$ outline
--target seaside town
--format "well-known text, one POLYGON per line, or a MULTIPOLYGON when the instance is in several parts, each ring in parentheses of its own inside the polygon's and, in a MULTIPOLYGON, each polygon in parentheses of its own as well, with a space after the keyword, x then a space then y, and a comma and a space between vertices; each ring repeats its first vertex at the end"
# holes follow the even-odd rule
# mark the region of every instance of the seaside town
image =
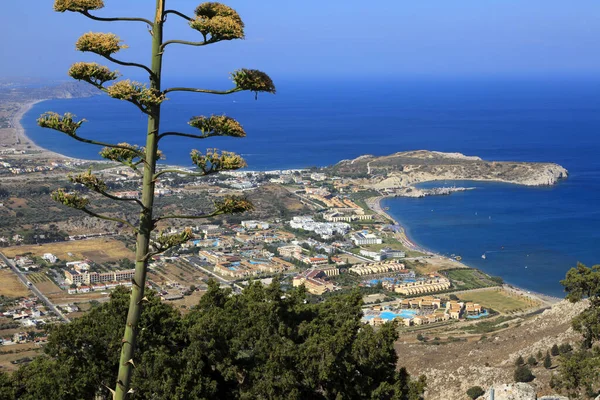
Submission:
MULTIPOLYGON (((462 264, 459 256, 444 256, 432 253, 412 243, 400 225, 392 219, 380 205, 380 200, 394 192, 370 187, 364 179, 348 176, 337 176, 328 169, 298 169, 294 170, 228 172, 208 178, 190 178, 182 174, 157 182, 155 194, 163 206, 175 208, 188 207, 189 200, 201 201, 210 195, 216 197, 239 193, 251 198, 259 205, 252 215, 231 218, 213 219, 204 224, 192 226, 193 239, 164 254, 155 256, 150 263, 147 286, 158 293, 163 301, 171 302, 184 310, 192 307, 202 295, 210 278, 238 294, 249 282, 258 281, 268 284, 277 279, 284 288, 304 287, 312 301, 318 302, 338 292, 360 290, 365 300, 363 323, 375 326, 394 321, 406 332, 455 327, 494 316, 524 313, 548 305, 549 299, 503 285, 502 280, 462 264), (274 208, 261 209, 268 199, 274 208)), ((38 200, 40 204, 26 204, 17 190, 2 197, 2 217, 27 217, 29 229, 6 226, 0 232, 1 253, 2 311, 0 336, 5 349, 3 367, 27 362, 45 341, 44 326, 49 323, 66 322, 107 300, 114 288, 131 286, 133 274, 133 244, 125 226, 71 223, 68 212, 50 223, 43 221, 34 207, 48 207, 51 200, 38 200)), ((18 146, 0 148, 0 177, 5 177, 4 191, 12 192, 10 177, 27 174, 36 190, 43 190, 49 176, 63 180, 65 172, 80 172, 93 164, 116 198, 139 198, 137 175, 126 168, 111 164, 60 158, 42 166, 38 156, 42 149, 22 147, 27 140, 16 120, 3 129, 17 129, 18 146)), ((167 226, 165 232, 176 233, 184 226, 167 226)), ((449 188, 429 194, 447 195, 456 189, 449 188)))
MULTIPOLYGON (((303 287, 310 303, 320 303, 335 295, 357 291, 363 298, 362 323, 377 329, 386 324, 395 324, 402 343, 412 346, 463 343, 474 350, 488 336, 519 329, 524 320, 548 309, 561 300, 523 290, 462 262, 461 254, 436 254, 415 244, 381 202, 387 197, 447 195, 472 188, 459 188, 442 184, 438 188, 423 190, 410 186, 395 187, 370 180, 374 159, 366 163, 359 159, 354 171, 346 161, 332 167, 282 170, 225 172, 202 178, 187 176, 188 167, 161 165, 161 169, 177 168, 183 173, 167 175, 155 183, 156 204, 172 212, 208 214, 213 201, 230 195, 242 195, 255 205, 254 211, 245 214, 214 217, 197 224, 180 222, 159 226, 161 234, 176 235, 189 228, 193 238, 150 259, 146 287, 185 314, 194 308, 207 290, 211 279, 237 296, 252 282, 277 283, 285 291, 303 287)), ((49 194, 58 187, 80 190, 69 182, 67 176, 94 169, 115 199, 140 199, 139 176, 129 168, 107 162, 73 159, 45 151, 28 139, 19 121, 33 102, 22 100, 0 104, 4 124, 0 129, 0 216, 5 222, 0 229, 0 370, 13 371, 42 353, 49 326, 71 322, 110 300, 112 291, 131 289, 135 263, 135 241, 127 225, 96 220, 54 203, 49 194)), ((97 205, 126 220, 134 209, 117 209, 102 197, 92 197, 97 205)), ((418 152, 407 157, 443 157, 456 163, 457 156, 418 152)))

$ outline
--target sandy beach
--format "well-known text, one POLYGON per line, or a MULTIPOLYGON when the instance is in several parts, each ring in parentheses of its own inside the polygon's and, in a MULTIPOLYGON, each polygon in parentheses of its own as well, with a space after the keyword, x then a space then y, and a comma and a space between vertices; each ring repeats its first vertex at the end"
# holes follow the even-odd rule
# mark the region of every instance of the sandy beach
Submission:
POLYGON ((22 121, 25 115, 37 104, 45 101, 48 99, 43 99, 39 100, 35 100, 22 103, 16 103, 19 107, 18 111, 13 114, 10 119, 12 128, 12 135, 8 135, 3 138, 2 143, 5 147, 10 146, 14 146, 15 149, 34 153, 27 154, 28 157, 33 158, 52 159, 56 160, 60 159, 81 162, 96 162, 92 160, 88 160, 65 156, 65 155, 48 150, 38 145, 28 137, 26 131, 23 126, 22 121))

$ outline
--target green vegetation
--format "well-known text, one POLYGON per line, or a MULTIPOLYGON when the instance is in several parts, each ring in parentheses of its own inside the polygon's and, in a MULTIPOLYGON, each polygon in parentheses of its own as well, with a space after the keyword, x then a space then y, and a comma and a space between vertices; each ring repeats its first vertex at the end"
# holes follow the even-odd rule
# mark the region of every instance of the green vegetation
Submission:
POLYGON ((518 366, 517 366, 514 372, 514 378, 515 382, 525 382, 525 383, 533 381, 535 377, 529 367, 525 365, 520 365, 518 366))
POLYGON ((516 359, 515 364, 517 366, 524 365, 525 362, 523 357, 520 354, 519 357, 516 359))
POLYGON ((487 333, 506 328, 509 326, 506 322, 514 319, 513 317, 505 316, 500 316, 500 317, 492 319, 479 322, 475 324, 466 326, 461 328, 463 330, 469 333, 482 334, 487 333))
POLYGON ((590 305, 580 314, 572 320, 572 327, 583 336, 580 348, 574 351, 571 345, 565 344, 558 346, 554 345, 551 350, 552 355, 560 354, 559 360, 558 374, 553 376, 551 383, 553 387, 568 394, 572 398, 595 398, 600 392, 600 264, 589 268, 580 263, 566 273, 566 277, 561 283, 565 288, 568 300, 574 303, 587 298, 590 305))
POLYGON ((139 322, 143 303, 148 261, 152 256, 162 253, 187 241, 193 236, 189 230, 173 234, 153 234, 159 221, 175 219, 202 219, 224 214, 237 214, 254 208, 246 198, 228 197, 220 198, 214 202, 214 207, 209 213, 188 215, 170 214, 155 217, 155 184, 164 174, 182 174, 205 176, 228 170, 237 170, 247 165, 239 155, 227 151, 209 150, 204 153, 192 149, 191 161, 198 169, 197 174, 175 169, 157 170, 157 161, 163 157, 158 143, 171 136, 176 136, 203 140, 213 137, 245 137, 246 133, 237 121, 224 115, 198 116, 191 118, 189 124, 197 133, 178 132, 163 132, 160 125, 161 107, 168 93, 189 92, 223 95, 243 91, 275 93, 276 89, 268 75, 258 70, 240 69, 230 74, 234 87, 226 91, 183 87, 163 88, 163 57, 174 44, 197 46, 211 45, 218 42, 244 38, 244 24, 236 11, 220 3, 206 2, 197 7, 192 18, 180 12, 166 9, 164 0, 157 0, 154 7, 149 9, 153 15, 152 21, 144 18, 99 18, 89 13, 104 7, 103 0, 55 0, 54 9, 59 12, 74 12, 99 21, 126 21, 139 24, 140 29, 149 29, 152 39, 151 66, 121 61, 113 57, 127 47, 118 36, 111 33, 89 32, 82 35, 76 43, 77 50, 96 54, 114 63, 139 69, 148 75, 149 84, 125 80, 118 80, 119 74, 97 63, 82 62, 74 64, 68 74, 75 80, 87 82, 115 99, 127 101, 148 117, 145 147, 124 143, 106 143, 78 136, 78 130, 86 120, 76 120, 74 115, 68 113, 61 115, 54 112, 45 112, 38 120, 38 125, 61 132, 81 142, 102 146, 101 157, 122 164, 141 174, 141 200, 116 197, 108 193, 109 186, 90 171, 68 177, 73 184, 87 189, 95 197, 84 197, 78 192, 65 188, 54 191, 51 196, 55 201, 94 217, 118 223, 130 228, 136 233, 136 266, 127 320, 123 323, 125 332, 121 344, 111 351, 121 348, 118 377, 114 384, 116 400, 128 398, 134 365, 141 369, 151 367, 140 365, 144 362, 134 355, 140 328, 139 322), (163 29, 167 21, 179 21, 178 16, 199 34, 200 42, 163 39, 163 29), (102 214, 89 204, 99 195, 123 203, 128 203, 137 208, 137 213, 102 214), (139 218, 131 222, 129 216, 137 214, 139 218), (173 14, 173 18, 167 18, 167 14, 173 14))
POLYGON ((444 274, 450 279, 457 290, 465 290, 497 286, 500 285, 496 282, 488 275, 479 270, 471 268, 464 269, 441 270, 440 273, 444 274))
POLYGON ((485 394, 485 390, 479 386, 474 386, 470 388, 469 388, 466 393, 472 400, 474 400, 484 395, 485 394))
MULTIPOLYGON (((405 369, 396 370, 398 357, 394 349, 397 334, 395 324, 386 324, 376 331, 370 326, 362 324, 361 297, 358 293, 334 297, 320 304, 305 304, 305 292, 301 289, 295 289, 284 294, 276 283, 268 287, 253 283, 241 295, 231 296, 230 289, 222 289, 212 280, 208 289, 195 309, 185 316, 151 292, 142 313, 140 323, 145 328, 140 332, 136 366, 131 377, 136 398, 164 400, 227 399, 341 399, 394 399, 419 400, 423 398, 425 379, 412 380, 405 369)), ((95 307, 87 314, 71 323, 53 327, 42 355, 10 376, 0 374, 0 392, 8 399, 36 400, 109 398, 110 393, 103 383, 109 381, 118 370, 119 358, 117 352, 121 342, 120 327, 125 323, 130 293, 124 289, 117 289, 112 295, 111 301, 95 307)))
POLYGON ((544 358, 543 365, 545 369, 550 369, 552 365, 552 362, 549 351, 548 353, 547 351, 546 354, 544 358))
POLYGON ((471 301, 479 304, 488 309, 492 309, 502 313, 511 313, 523 311, 539 304, 525 296, 513 295, 502 290, 491 289, 489 290, 466 293, 459 296, 463 301, 471 301))

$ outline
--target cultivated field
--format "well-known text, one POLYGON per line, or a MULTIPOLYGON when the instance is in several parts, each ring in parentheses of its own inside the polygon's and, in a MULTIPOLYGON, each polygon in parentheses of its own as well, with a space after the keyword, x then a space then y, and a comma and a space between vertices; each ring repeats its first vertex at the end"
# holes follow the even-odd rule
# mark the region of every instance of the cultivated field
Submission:
POLYGON ((13 298, 16 297, 25 297, 30 295, 29 290, 20 282, 16 276, 10 269, 7 268, 0 270, 0 295, 13 298))
POLYGON ((488 287, 493 286, 499 286, 499 284, 491 280, 489 276, 476 269, 456 269, 454 270, 444 271, 444 273, 453 283, 457 289, 464 290, 488 287))
POLYGON ((475 291, 459 295, 460 300, 469 301, 481 304, 483 307, 490 308, 502 313, 510 313, 520 311, 524 311, 531 308, 539 306, 539 303, 530 298, 516 294, 510 293, 501 289, 488 289, 490 290, 479 291, 475 291))
POLYGON ((134 253, 126 247, 123 243, 113 239, 105 238, 98 238, 94 239, 52 243, 40 245, 31 245, 8 247, 2 250, 6 256, 12 258, 20 254, 31 253, 35 256, 41 256, 45 253, 52 253, 60 259, 64 261, 71 261, 80 260, 86 258, 90 259, 97 263, 113 262, 123 258, 134 259, 134 253))

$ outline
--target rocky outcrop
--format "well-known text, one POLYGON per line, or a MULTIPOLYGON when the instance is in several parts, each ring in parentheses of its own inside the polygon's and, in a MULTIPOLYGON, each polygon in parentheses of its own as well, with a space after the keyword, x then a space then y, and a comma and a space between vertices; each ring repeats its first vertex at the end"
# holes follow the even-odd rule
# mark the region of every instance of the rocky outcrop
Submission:
POLYGON ((550 163, 504 162, 486 161, 474 156, 468 156, 458 153, 448 153, 425 151, 404 152, 382 157, 362 156, 353 160, 345 160, 330 168, 328 172, 341 176, 370 178, 371 186, 376 189, 405 188, 421 182, 446 180, 463 180, 503 182, 531 186, 539 186, 552 185, 568 176, 568 171, 558 164, 550 163))
POLYGON ((489 389, 483 397, 480 397, 480 399, 491 399, 490 395, 492 390, 494 391, 494 400, 537 400, 536 390, 531 386, 525 383, 516 383, 514 384, 509 384, 495 385, 493 388, 489 389))

